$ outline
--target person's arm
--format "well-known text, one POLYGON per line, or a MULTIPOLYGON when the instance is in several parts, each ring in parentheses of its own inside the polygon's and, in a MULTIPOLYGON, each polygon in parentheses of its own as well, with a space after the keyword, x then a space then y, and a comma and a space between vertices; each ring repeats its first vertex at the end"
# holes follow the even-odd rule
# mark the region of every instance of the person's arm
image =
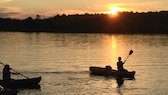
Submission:
POLYGON ((18 75, 21 73, 11 72, 11 74, 18 75))

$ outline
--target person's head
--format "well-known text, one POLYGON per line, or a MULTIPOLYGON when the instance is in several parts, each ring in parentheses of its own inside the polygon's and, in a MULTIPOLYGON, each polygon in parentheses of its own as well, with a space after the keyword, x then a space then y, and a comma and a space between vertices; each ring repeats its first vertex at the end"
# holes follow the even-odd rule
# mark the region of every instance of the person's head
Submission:
POLYGON ((9 69, 10 69, 10 67, 7 63, 7 66, 6 64, 4 68, 9 69))
POLYGON ((119 62, 121 59, 121 57, 118 57, 119 62))

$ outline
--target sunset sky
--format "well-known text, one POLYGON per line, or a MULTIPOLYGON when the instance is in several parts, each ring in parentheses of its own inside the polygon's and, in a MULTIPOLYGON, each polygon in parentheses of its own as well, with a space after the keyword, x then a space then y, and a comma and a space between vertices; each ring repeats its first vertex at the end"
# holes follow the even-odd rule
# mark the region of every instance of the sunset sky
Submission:
POLYGON ((142 12, 155 11, 168 10, 168 0, 0 0, 0 17, 20 18, 26 18, 30 16, 34 18, 37 14, 42 15, 45 17, 49 17, 54 16, 57 14, 75 14, 94 13, 109 13, 112 9, 110 8, 114 7, 117 8, 121 11, 125 11, 142 12))

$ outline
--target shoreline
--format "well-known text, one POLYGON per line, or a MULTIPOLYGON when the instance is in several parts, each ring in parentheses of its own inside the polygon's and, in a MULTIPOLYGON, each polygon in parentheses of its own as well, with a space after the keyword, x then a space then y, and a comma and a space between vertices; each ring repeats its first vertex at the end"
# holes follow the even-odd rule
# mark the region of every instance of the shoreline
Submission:
POLYGON ((93 14, 75 15, 71 15, 65 16, 67 15, 61 15, 63 16, 57 15, 57 16, 45 19, 33 19, 30 17, 27 18, 22 20, 6 18, 0 18, 0 31, 8 31, 15 32, 19 31, 24 32, 44 32, 63 33, 95 33, 124 34, 168 34, 168 27, 167 29, 168 22, 168 18, 167 20, 168 15, 168 11, 162 11, 160 12, 155 12, 141 13, 123 12, 118 14, 117 17, 112 17, 111 18, 109 14, 93 14))

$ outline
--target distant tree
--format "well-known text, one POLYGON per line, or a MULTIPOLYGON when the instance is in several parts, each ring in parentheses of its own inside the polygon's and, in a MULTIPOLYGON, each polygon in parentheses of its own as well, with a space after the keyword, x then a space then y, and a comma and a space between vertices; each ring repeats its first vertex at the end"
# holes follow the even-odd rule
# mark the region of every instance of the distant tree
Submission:
POLYGON ((40 19, 41 17, 41 16, 37 14, 36 17, 36 19, 40 19))
POLYGON ((85 15, 91 15, 89 13, 85 13, 85 15))
POLYGON ((32 20, 34 19, 32 17, 27 17, 29 18, 24 19, 29 21, 32 20))
POLYGON ((62 14, 62 17, 66 17, 66 14, 62 14))

